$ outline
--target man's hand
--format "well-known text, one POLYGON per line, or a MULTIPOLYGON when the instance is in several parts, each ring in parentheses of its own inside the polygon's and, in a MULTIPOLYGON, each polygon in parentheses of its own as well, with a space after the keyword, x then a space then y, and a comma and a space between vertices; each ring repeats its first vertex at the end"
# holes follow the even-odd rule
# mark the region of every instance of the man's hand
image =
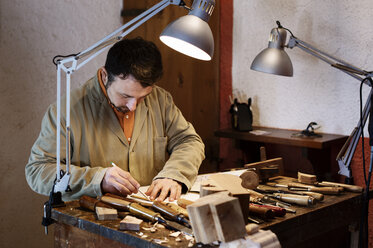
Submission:
POLYGON ((167 197, 169 194, 169 200, 172 201, 176 200, 180 198, 182 188, 181 184, 176 181, 172 179, 166 178, 161 178, 163 179, 158 179, 154 180, 150 186, 145 194, 149 196, 151 200, 164 201, 167 197))
POLYGON ((112 168, 108 168, 101 183, 102 192, 105 193, 111 193, 125 196, 133 193, 137 193, 140 186, 140 184, 132 177, 130 173, 123 170, 118 167, 110 167, 112 168))

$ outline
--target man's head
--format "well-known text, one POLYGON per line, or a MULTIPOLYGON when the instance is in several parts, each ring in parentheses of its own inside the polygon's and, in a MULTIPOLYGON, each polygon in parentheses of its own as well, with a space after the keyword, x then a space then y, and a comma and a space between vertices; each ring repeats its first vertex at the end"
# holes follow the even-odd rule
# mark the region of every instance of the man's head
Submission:
POLYGON ((115 108, 121 112, 125 113, 129 111, 134 111, 136 107, 147 95, 151 93, 153 86, 161 77, 163 71, 162 67, 161 54, 153 42, 146 41, 141 38, 136 38, 134 39, 125 39, 118 42, 109 50, 104 69, 102 70, 101 77, 104 84, 110 101, 115 108))
POLYGON ((109 86, 116 76, 125 79, 128 75, 132 75, 135 79, 141 83, 143 87, 151 86, 159 80, 162 76, 163 71, 161 55, 156 45, 152 42, 144 40, 139 37, 132 39, 124 39, 118 42, 109 50, 105 64, 105 68, 108 74, 108 80, 109 86))

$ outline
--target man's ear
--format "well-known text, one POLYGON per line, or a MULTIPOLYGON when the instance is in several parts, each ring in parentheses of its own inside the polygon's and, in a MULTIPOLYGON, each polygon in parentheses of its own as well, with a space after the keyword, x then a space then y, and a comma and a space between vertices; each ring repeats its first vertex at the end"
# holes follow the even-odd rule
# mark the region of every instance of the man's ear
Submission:
POLYGON ((102 67, 100 71, 101 75, 101 79, 104 85, 106 86, 108 81, 108 74, 105 68, 106 67, 102 67))

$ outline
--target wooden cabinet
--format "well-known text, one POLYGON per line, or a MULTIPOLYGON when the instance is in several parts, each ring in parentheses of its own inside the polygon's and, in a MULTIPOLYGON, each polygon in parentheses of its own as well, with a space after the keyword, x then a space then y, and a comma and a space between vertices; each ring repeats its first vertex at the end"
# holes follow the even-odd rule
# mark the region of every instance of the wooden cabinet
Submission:
MULTIPOLYGON (((217 169, 217 160, 219 147, 218 140, 214 135, 214 130, 218 130, 219 120, 219 74, 218 70, 219 64, 219 1, 216 1, 216 6, 209 22, 210 27, 213 33, 215 44, 214 58, 210 61, 200 61, 179 53, 166 46, 159 40, 159 36, 165 27, 170 23, 180 17, 188 13, 186 9, 173 5, 169 6, 127 36, 132 38, 140 36, 147 40, 153 41, 161 51, 164 69, 164 75, 158 85, 164 88, 172 94, 174 101, 181 111, 187 120, 193 124, 197 132, 202 138, 206 147, 206 158, 201 167, 200 172, 211 172, 217 169)), ((124 0, 122 13, 123 23, 127 22, 160 1, 158 0, 124 0)), ((193 1, 184 1, 189 7, 193 1)))

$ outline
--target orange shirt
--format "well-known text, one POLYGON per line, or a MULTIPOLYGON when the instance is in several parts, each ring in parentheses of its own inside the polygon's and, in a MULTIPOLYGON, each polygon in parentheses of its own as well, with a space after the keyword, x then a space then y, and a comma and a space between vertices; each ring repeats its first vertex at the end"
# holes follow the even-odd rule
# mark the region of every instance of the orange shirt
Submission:
POLYGON ((121 112, 118 111, 111 103, 107 95, 106 89, 101 77, 101 69, 99 69, 97 73, 98 80, 102 91, 105 95, 109 103, 116 115, 124 132, 125 136, 129 144, 131 141, 132 134, 133 130, 135 113, 131 111, 125 114, 121 112))

